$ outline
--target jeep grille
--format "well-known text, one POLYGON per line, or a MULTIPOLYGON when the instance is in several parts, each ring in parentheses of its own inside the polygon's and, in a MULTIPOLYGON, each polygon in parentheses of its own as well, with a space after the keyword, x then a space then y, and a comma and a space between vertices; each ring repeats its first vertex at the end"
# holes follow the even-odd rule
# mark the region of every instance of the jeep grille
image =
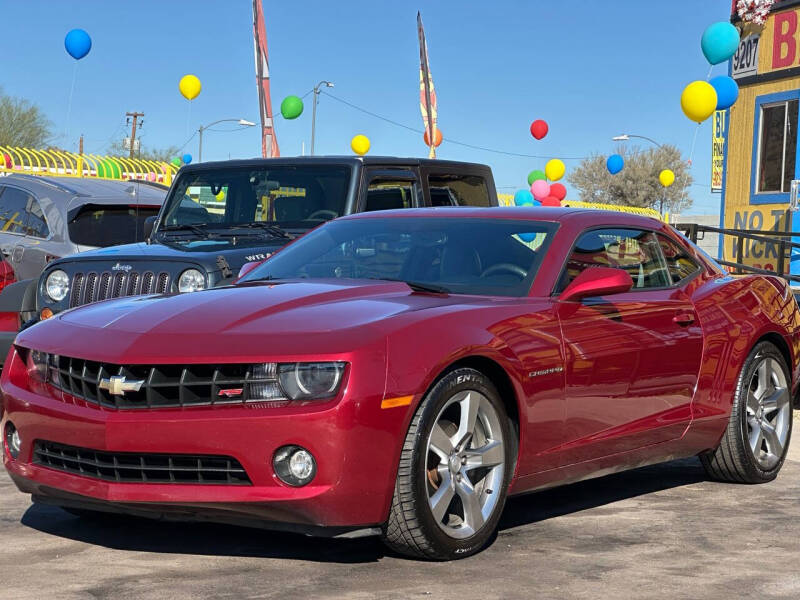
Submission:
POLYGON ((171 278, 169 273, 161 272, 157 274, 152 271, 141 273, 135 271, 123 272, 116 272, 106 271, 104 272, 74 273, 72 277, 72 286, 69 303, 70 308, 112 298, 127 296, 165 293, 169 291, 171 278))

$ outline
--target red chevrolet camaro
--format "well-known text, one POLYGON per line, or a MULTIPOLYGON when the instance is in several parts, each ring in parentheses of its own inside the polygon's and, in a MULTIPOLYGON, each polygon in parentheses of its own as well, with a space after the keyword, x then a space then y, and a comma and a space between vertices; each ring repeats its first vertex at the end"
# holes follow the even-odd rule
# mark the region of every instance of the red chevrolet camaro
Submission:
POLYGON ((437 559, 459 558, 479 551, 492 538, 507 496, 678 457, 698 455, 712 479, 756 483, 776 478, 788 448, 798 370, 798 306, 784 280, 769 276, 732 277, 669 226, 645 217, 580 209, 450 208, 368 213, 329 222, 286 247, 234 285, 189 294, 122 298, 67 311, 19 334, 2 373, 4 464, 18 487, 39 502, 54 504, 83 516, 113 511, 171 519, 201 519, 340 536, 378 534, 399 553, 437 559))

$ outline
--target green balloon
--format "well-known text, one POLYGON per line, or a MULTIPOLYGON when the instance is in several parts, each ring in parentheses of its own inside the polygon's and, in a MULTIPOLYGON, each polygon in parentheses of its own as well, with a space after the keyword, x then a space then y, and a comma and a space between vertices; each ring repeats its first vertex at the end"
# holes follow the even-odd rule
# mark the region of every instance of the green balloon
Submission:
POLYGON ((180 167, 181 165, 181 160, 179 157, 175 157, 171 160, 171 164, 176 167, 180 167))
POLYGON ((302 113, 304 108, 303 101, 298 97, 294 95, 289 95, 282 101, 280 109, 283 117, 289 120, 299 117, 302 113))
POLYGON ((546 180, 546 174, 541 170, 532 170, 528 175, 527 179, 528 185, 532 185, 536 180, 546 180))

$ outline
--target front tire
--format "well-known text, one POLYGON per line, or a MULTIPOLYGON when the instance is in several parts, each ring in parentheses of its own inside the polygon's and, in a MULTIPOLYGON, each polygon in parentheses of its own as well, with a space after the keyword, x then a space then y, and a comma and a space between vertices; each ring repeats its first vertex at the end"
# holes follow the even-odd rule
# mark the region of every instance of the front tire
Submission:
POLYGON ((747 483, 764 483, 774 480, 783 464, 788 450, 792 428, 791 379, 784 357, 771 342, 760 342, 750 353, 745 362, 738 382, 728 426, 717 448, 702 455, 701 461, 708 475, 713 479, 721 481, 747 483))
POLYGON ((403 446, 390 514, 383 535, 384 542, 398 553, 413 557, 440 560, 463 558, 479 551, 488 544, 494 534, 505 503, 513 462, 513 449, 516 445, 505 409, 496 388, 486 376, 472 368, 460 368, 445 375, 424 398, 414 416, 403 446))

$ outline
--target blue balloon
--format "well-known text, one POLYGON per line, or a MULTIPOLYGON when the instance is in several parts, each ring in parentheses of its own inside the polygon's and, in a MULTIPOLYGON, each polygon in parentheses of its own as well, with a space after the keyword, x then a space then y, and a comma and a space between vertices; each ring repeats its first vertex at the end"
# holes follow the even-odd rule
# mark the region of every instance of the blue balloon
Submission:
POLYGON ((84 29, 73 29, 66 34, 64 42, 65 48, 69 55, 73 57, 74 59, 79 60, 85 57, 91 49, 92 43, 90 36, 84 29))
POLYGON ((536 233, 521 233, 517 236, 524 242, 529 243, 535 240, 537 235, 536 233))
POLYGON ((514 195, 514 203, 516 206, 531 205, 535 202, 533 195, 530 190, 526 189, 519 189, 514 195))
POLYGON ((607 168, 609 172, 613 175, 619 173, 624 167, 624 160, 622 156, 618 154, 614 154, 609 156, 607 160, 607 168))
POLYGON ((740 39, 738 30, 730 23, 726 22, 717 22, 708 27, 704 32, 701 39, 701 48, 704 55, 710 64, 714 65, 728 60, 734 55, 738 47, 740 39))
POLYGON ((192 155, 188 153, 187 153, 182 156, 182 160, 184 164, 187 164, 191 163, 192 159, 192 155))
POLYGON ((739 87, 735 80, 728 76, 718 76, 710 80, 709 83, 716 91, 718 99, 716 109, 723 110, 732 106, 738 98, 739 92, 739 87))

